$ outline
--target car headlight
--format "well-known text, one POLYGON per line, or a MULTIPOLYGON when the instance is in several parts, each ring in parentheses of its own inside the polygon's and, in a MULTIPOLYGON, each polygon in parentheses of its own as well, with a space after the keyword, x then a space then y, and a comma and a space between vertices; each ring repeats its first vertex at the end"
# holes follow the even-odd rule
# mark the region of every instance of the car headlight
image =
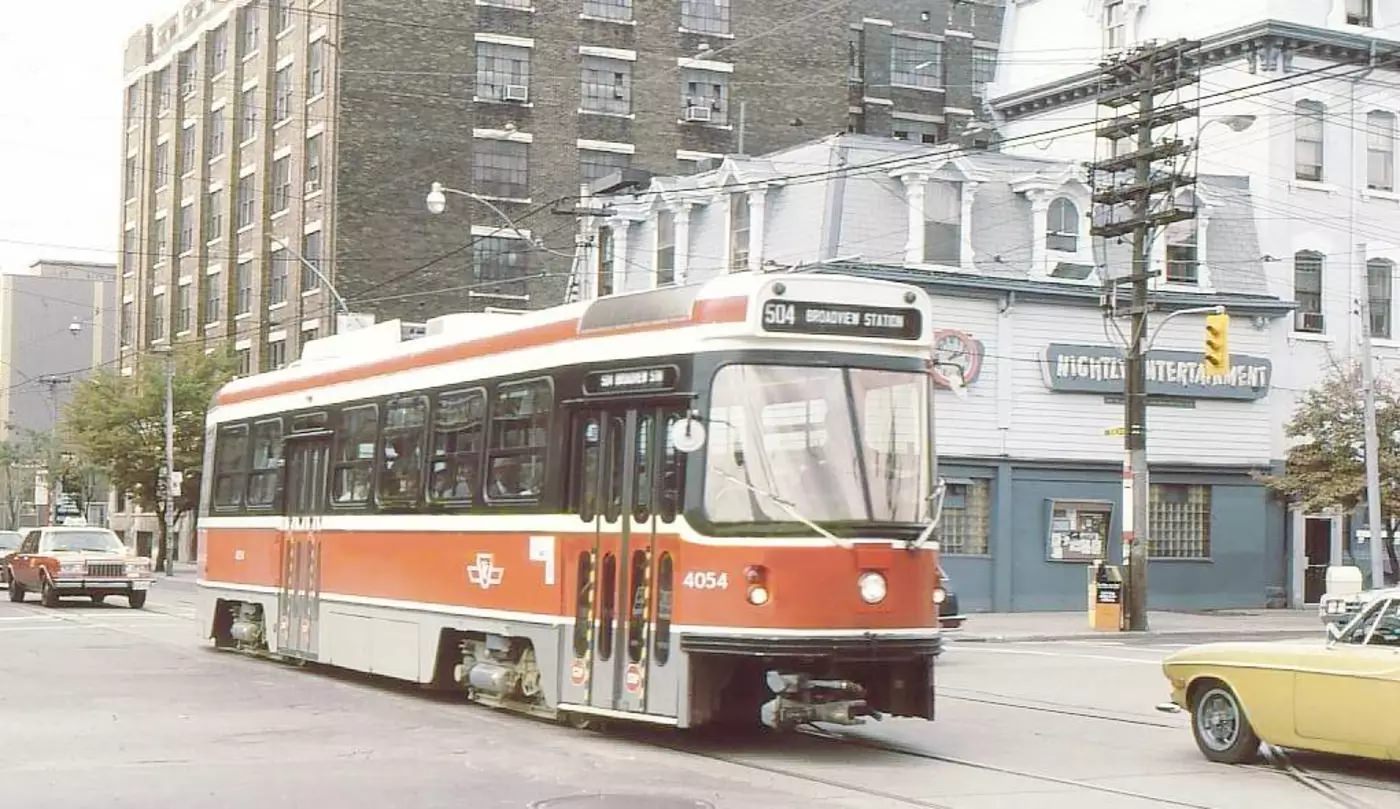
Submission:
POLYGON ((932 596, 933 603, 937 604, 941 604, 945 602, 947 597, 946 591, 943 588, 939 587, 934 589, 932 596))
POLYGON ((58 575, 82 575, 85 570, 85 562, 77 561, 79 562, 66 562, 60 563, 58 570, 58 575))
POLYGON ((144 574, 148 571, 148 566, 142 562, 129 562, 126 566, 126 574, 130 577, 138 577, 144 574))
POLYGON ((882 602, 887 594, 887 583, 885 578, 882 574, 872 571, 868 571, 860 575, 858 582, 859 593, 863 601, 868 604, 876 604, 882 602))

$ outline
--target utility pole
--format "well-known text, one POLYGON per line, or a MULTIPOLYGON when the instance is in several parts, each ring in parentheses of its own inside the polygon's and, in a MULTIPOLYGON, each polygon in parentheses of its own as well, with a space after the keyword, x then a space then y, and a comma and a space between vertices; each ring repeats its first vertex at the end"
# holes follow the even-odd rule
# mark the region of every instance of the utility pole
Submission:
POLYGON ((1197 116, 1197 110, 1178 104, 1158 104, 1158 97, 1194 83, 1199 75, 1187 56, 1199 43, 1180 39, 1172 43, 1148 45, 1104 65, 1098 103, 1114 111, 1114 117, 1098 127, 1097 136, 1114 144, 1111 156, 1091 165, 1095 202, 1105 206, 1107 213, 1093 229, 1094 235, 1110 239, 1132 233, 1131 274, 1110 279, 1105 299, 1110 316, 1117 315, 1118 283, 1131 283, 1124 398, 1125 458, 1122 479, 1122 555, 1128 568, 1124 622, 1129 631, 1147 630, 1148 555, 1150 494, 1147 457, 1147 393, 1146 354, 1150 281, 1157 273, 1150 270, 1150 247, 1155 229, 1195 217, 1195 210, 1176 207, 1175 191, 1195 181, 1175 171, 1175 159, 1189 153, 1191 146, 1176 138, 1155 142, 1154 130, 1197 116), (1133 150, 1122 154, 1116 144, 1124 138, 1135 144, 1133 150), (1131 207, 1128 216, 1118 217, 1124 205, 1131 207), (1124 107, 1136 107, 1131 113, 1119 114, 1124 107), (1131 170, 1131 179, 1120 179, 1131 170))
POLYGON ((1363 393, 1364 449, 1367 509, 1369 530, 1371 589, 1384 587, 1385 534, 1382 530, 1381 501, 1378 458, 1379 448, 1372 349, 1372 326, 1370 306, 1370 275, 1366 260, 1366 244, 1358 244, 1355 250, 1355 260, 1361 269, 1362 279, 1360 299, 1361 335, 1360 351, 1363 393))
POLYGON ((174 489, 175 481, 173 439, 174 435, 173 406, 173 390, 174 360, 173 351, 165 355, 164 428, 165 475, 164 498, 164 571, 167 576, 173 575, 173 559, 172 561, 174 522, 174 489))

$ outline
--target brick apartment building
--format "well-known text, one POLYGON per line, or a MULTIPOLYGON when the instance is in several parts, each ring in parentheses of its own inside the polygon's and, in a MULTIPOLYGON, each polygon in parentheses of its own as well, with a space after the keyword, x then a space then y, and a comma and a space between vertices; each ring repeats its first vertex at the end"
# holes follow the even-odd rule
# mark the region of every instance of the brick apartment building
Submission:
POLYGON ((982 89, 990 79, 1003 11, 1001 0, 428 0, 407 6, 392 0, 191 0, 171 18, 133 34, 126 44, 121 253, 121 342, 124 358, 172 339, 234 344, 246 372, 271 369, 296 358, 307 340, 334 330, 342 310, 416 322, 449 311, 549 306, 564 300, 580 188, 625 167, 661 173, 691 172, 728 153, 760 154, 833 132, 854 131, 931 143, 962 135, 982 107, 982 89), (491 206, 455 195, 440 215, 430 215, 423 201, 433 181, 486 197, 491 206), (346 304, 341 306, 318 275, 331 279, 346 304))

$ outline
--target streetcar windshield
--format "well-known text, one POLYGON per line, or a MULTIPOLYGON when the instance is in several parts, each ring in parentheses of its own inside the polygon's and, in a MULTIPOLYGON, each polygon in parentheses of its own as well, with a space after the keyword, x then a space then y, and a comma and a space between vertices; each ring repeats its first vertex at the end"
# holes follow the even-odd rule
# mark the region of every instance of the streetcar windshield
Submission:
POLYGON ((928 377, 919 373, 868 369, 763 365, 731 365, 721 368, 714 380, 709 417, 703 505, 710 523, 793 523, 796 515, 813 522, 919 523, 927 519, 928 467, 928 377))

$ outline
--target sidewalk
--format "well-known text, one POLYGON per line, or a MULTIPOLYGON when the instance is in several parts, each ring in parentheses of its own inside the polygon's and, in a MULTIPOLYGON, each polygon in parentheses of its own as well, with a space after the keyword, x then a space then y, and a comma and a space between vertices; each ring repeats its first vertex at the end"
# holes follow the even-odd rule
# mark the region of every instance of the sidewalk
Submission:
POLYGON ((1085 639, 1089 638, 1110 640, 1149 637, 1185 637, 1194 636, 1227 639, 1233 636, 1248 637, 1282 637, 1306 635, 1324 637, 1324 627, 1314 608, 1282 610, 1247 609, 1198 612, 1149 611, 1147 633, 1095 631, 1089 628, 1086 611, 1005 613, 970 613, 962 629, 945 635, 951 641, 988 643, 1085 639))

